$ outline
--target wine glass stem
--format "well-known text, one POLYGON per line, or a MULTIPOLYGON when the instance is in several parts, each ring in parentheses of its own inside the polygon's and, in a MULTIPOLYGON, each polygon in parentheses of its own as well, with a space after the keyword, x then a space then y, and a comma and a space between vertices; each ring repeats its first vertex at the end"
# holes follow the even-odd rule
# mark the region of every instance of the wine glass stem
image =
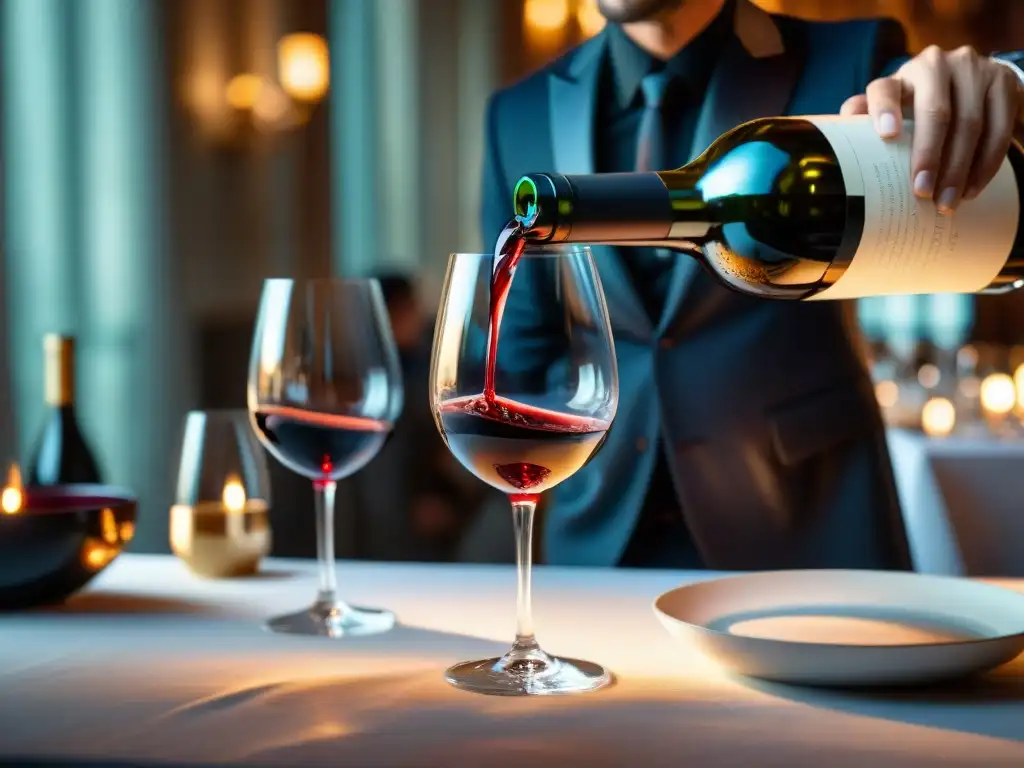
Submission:
POLYGON ((512 503, 513 518, 516 548, 517 582, 517 620, 514 650, 533 650, 539 647, 535 638, 533 626, 531 582, 532 572, 532 533, 536 506, 536 502, 531 500, 517 500, 512 503))
POLYGON ((319 603, 334 603, 336 599, 336 578, 334 544, 334 522, 336 481, 314 481, 317 551, 320 583, 318 597, 319 603))

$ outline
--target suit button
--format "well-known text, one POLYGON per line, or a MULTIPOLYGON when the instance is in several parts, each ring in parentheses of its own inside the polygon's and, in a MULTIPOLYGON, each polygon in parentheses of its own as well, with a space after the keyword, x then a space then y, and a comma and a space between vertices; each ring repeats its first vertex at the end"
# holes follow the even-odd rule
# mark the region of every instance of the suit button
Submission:
POLYGON ((636 445, 637 450, 642 453, 646 450, 647 446, 647 439, 642 437, 637 440, 636 445))
POLYGON ((663 349, 671 349, 674 345, 673 339, 667 338, 663 338, 659 340, 659 346, 663 349))

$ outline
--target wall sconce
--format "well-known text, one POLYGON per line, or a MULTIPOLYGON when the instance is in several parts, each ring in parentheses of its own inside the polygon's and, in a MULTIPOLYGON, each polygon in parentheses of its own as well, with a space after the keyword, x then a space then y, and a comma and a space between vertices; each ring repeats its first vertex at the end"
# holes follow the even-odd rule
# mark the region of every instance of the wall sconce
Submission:
POLYGON ((606 23, 605 19, 598 9, 597 0, 577 0, 576 11, 576 22, 582 34, 587 38, 593 37, 603 29, 606 23))
POLYGON ((569 5, 569 0, 525 0, 523 8, 524 24, 528 31, 545 32, 554 32, 562 29, 568 21, 570 16, 569 5))
POLYGON ((527 40, 539 48, 556 47, 564 42, 572 27, 584 38, 589 38, 596 34, 604 27, 605 19, 598 9, 597 0, 525 0, 523 7, 523 17, 524 33, 527 40))
POLYGON ((295 33, 283 37, 278 44, 278 78, 285 92, 295 100, 308 103, 317 103, 326 96, 329 86, 330 71, 328 46, 325 40, 318 35, 307 33, 295 33))
POLYGON ((210 76, 197 79, 191 90, 192 110, 204 135, 215 144, 235 148, 247 145, 258 136, 284 133, 307 124, 314 107, 326 98, 330 81, 328 45, 323 37, 310 33, 295 33, 284 36, 277 44, 277 70, 273 77, 250 72, 240 72, 214 86, 210 76))

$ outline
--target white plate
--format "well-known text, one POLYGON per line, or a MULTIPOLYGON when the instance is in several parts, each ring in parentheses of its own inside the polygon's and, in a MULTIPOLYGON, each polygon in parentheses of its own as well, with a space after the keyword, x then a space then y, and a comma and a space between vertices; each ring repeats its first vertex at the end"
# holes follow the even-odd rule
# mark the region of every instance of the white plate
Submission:
POLYGON ((901 572, 838 570, 806 570, 753 573, 716 579, 677 588, 661 595, 654 603, 655 614, 672 636, 694 647, 729 670, 747 676, 795 684, 833 686, 866 686, 930 683, 989 670, 1015 658, 1024 648, 1024 596, 1002 588, 961 579, 901 572))

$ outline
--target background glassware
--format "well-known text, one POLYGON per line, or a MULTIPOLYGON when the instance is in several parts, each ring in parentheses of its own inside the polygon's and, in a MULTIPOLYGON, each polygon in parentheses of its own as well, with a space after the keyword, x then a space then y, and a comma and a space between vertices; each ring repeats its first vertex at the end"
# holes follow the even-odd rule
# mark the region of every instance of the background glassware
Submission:
POLYGON ((457 254, 450 257, 435 332, 431 371, 431 405, 439 429, 453 455, 477 477, 509 495, 514 518, 517 560, 517 625, 514 646, 502 657, 458 664, 447 671, 447 679, 455 686, 483 693, 510 695, 571 693, 599 688, 611 681, 608 671, 592 662, 555 658, 542 651, 534 635, 531 610, 531 561, 532 527, 538 495, 568 478, 589 461, 602 444, 616 412, 618 397, 617 365, 604 296, 589 248, 573 248, 527 252, 519 263, 502 320, 502 332, 498 346, 494 404, 488 405, 483 397, 493 255, 457 254), (518 344, 511 332, 519 324, 518 344))
POLYGON ((383 609, 351 607, 336 597, 333 526, 336 482, 358 471, 378 454, 401 411, 403 400, 401 372, 393 337, 378 280, 330 279, 300 280, 274 279, 264 282, 251 357, 247 398, 251 422, 261 442, 276 459, 293 471, 312 480, 314 488, 320 585, 316 600, 309 609, 271 620, 269 627, 275 631, 335 637, 372 634, 389 630, 395 624, 394 614, 383 609))
POLYGON ((175 503, 170 512, 170 540, 172 551, 199 575, 216 578, 248 575, 256 572, 263 557, 269 554, 271 545, 269 474, 264 451, 251 430, 246 410, 190 411, 186 417, 179 466, 175 503))

